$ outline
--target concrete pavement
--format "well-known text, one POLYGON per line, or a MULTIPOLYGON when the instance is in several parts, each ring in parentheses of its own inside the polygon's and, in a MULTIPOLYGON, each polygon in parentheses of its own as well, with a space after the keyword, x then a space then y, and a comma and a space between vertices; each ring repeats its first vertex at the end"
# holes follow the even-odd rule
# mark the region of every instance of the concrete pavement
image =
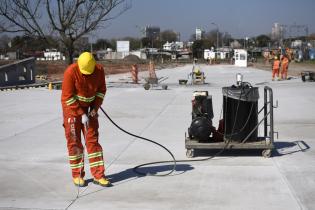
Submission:
MULTIPOLYGON (((184 137, 191 120, 191 99, 193 90, 208 90, 213 97, 214 125, 217 126, 222 106, 222 87, 235 84, 235 73, 242 73, 245 80, 260 88, 260 96, 263 96, 263 87, 267 85, 273 88, 274 100, 278 100, 279 108, 275 110, 275 129, 279 134, 273 158, 264 159, 259 152, 226 152, 220 156, 208 161, 179 163, 174 174, 166 177, 139 176, 132 171, 133 166, 154 161, 172 160, 166 151, 149 143, 126 135, 118 130, 100 112, 100 141, 104 150, 106 166, 106 174, 112 181, 114 186, 110 188, 103 188, 90 183, 78 193, 77 189, 72 183, 62 123, 62 115, 60 103, 61 90, 34 89, 0 92, 0 209, 188 209, 272 209, 276 210, 315 209, 315 140, 313 135, 315 127, 315 83, 302 83, 300 78, 284 81, 271 81, 271 73, 251 68, 240 68, 225 65, 211 66, 199 66, 206 74, 206 85, 190 86, 178 86, 178 79, 185 79, 191 70, 191 64, 182 67, 157 71, 158 77, 169 77, 162 83, 170 85, 168 90, 161 90, 161 86, 145 91, 141 85, 124 84, 122 79, 130 81, 129 75, 111 75, 107 78, 108 88, 103 107, 116 123, 131 132, 157 141, 171 150, 177 159, 186 159, 184 141, 184 137)), ((165 173, 172 168, 171 164, 145 166, 141 171, 156 173, 165 173)), ((86 165, 86 179, 92 178, 86 165)), ((206 151, 201 158, 208 156, 206 151)), ((148 72, 141 72, 142 77, 148 72)))

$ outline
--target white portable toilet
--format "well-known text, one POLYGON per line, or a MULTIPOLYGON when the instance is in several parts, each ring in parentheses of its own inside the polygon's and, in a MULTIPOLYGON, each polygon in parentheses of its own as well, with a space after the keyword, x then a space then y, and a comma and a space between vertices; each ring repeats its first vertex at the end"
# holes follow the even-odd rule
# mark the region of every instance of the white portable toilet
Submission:
POLYGON ((234 50, 235 66, 243 67, 247 67, 247 51, 243 49, 236 49, 234 50))

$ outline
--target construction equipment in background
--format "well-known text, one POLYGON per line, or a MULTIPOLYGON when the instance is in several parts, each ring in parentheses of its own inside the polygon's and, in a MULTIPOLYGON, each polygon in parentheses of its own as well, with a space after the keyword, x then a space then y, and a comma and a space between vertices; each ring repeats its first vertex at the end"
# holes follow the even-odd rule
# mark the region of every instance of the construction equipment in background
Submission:
POLYGON ((132 66, 131 64, 131 75, 133 83, 138 84, 138 68, 137 64, 133 64, 132 66))
MULTIPOLYGON (((145 82, 146 82, 143 86, 145 90, 149 90, 152 87, 158 87, 161 82, 167 79, 168 79, 168 77, 164 77, 158 78, 156 75, 155 70, 155 66, 152 60, 151 62, 150 60, 149 65, 148 71, 149 73, 149 77, 144 78, 145 82)), ((161 86, 163 90, 165 90, 169 87, 167 85, 163 85, 161 86)))
POLYGON ((192 86, 193 85, 198 84, 205 84, 205 77, 206 79, 204 72, 202 71, 201 70, 200 66, 195 63, 197 63, 197 59, 195 59, 193 65, 192 71, 188 76, 188 81, 190 77, 191 81, 192 86))
POLYGON ((303 82, 310 82, 308 81, 313 82, 315 81, 315 73, 310 71, 304 71, 302 72, 301 73, 301 78, 303 82))
POLYGON ((237 74, 237 84, 229 87, 222 87, 223 97, 223 103, 222 108, 223 118, 220 119, 218 129, 213 126, 212 120, 213 116, 212 101, 211 95, 208 95, 208 91, 196 91, 193 93, 192 108, 192 121, 190 126, 188 129, 188 136, 185 135, 185 146, 187 150, 186 156, 191 158, 195 156, 195 150, 200 149, 229 150, 227 149, 250 149, 263 150, 261 154, 265 157, 270 157, 274 144, 273 108, 275 108, 273 104, 273 96, 272 89, 266 85, 264 89, 264 105, 258 112, 258 104, 259 94, 258 87, 251 86, 250 83, 242 81, 242 74, 237 74), (260 124, 263 124, 263 136, 258 136, 258 132, 260 124), (261 112, 262 116, 258 116, 261 112), (259 123, 257 119, 261 119, 259 123))

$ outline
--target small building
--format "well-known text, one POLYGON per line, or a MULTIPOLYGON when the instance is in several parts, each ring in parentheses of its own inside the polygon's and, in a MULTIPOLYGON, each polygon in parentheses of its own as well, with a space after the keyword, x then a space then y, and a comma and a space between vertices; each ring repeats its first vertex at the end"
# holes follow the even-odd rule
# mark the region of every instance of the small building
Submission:
POLYGON ((207 60, 212 60, 216 59, 216 54, 213 50, 205 49, 204 52, 204 59, 207 60))
POLYGON ((121 55, 121 57, 122 59, 130 54, 130 41, 116 41, 117 54, 121 55))
POLYGON ((167 41, 163 46, 163 50, 168 51, 176 51, 180 49, 183 49, 184 45, 184 43, 182 42, 169 42, 167 41))
POLYGON ((22 85, 35 83, 35 69, 36 71, 35 64, 35 59, 36 58, 32 57, 30 58, 24 59, 13 63, 0 66, 0 87, 22 85))
POLYGON ((55 49, 46 49, 46 51, 44 53, 45 60, 64 60, 64 58, 63 54, 55 49))
POLYGON ((8 57, 9 60, 17 60, 19 57, 17 52, 13 51, 11 52, 7 52, 7 56, 5 57, 8 57))
POLYGON ((247 51, 243 49, 235 49, 234 52, 235 66, 243 67, 247 67, 247 51))

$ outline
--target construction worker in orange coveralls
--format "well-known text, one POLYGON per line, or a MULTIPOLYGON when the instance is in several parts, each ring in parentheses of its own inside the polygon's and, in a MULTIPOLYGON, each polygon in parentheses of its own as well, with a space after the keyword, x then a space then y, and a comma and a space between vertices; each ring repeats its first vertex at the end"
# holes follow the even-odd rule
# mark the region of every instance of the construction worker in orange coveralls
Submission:
POLYGON ((287 74, 289 62, 289 59, 287 55, 286 54, 284 55, 283 56, 281 60, 281 79, 282 79, 286 80, 287 78, 287 74))
POLYGON ((280 60, 279 62, 277 55, 276 57, 275 55, 274 60, 272 64, 272 81, 274 81, 275 76, 279 78, 277 79, 280 80, 279 74, 280 66, 280 60))
POLYGON ((94 183, 103 186, 110 186, 111 184, 105 177, 104 173, 105 171, 102 148, 98 141, 98 131, 99 125, 97 112, 103 101, 105 95, 106 89, 104 70, 102 66, 97 64, 92 54, 88 52, 84 52, 79 57, 77 63, 72 64, 65 70, 63 83, 62 84, 62 93, 61 100, 64 118, 63 122, 67 144, 70 165, 74 184, 81 187, 86 186, 84 178, 85 173, 84 168, 84 148, 81 141, 81 130, 85 138, 85 142, 87 150, 91 174, 94 176, 94 183))

